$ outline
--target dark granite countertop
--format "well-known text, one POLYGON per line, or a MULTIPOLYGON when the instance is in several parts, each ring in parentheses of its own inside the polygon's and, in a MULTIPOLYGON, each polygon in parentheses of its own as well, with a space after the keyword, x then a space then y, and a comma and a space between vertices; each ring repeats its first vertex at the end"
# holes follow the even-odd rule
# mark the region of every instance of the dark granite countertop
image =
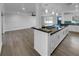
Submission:
POLYGON ((61 26, 63 26, 74 25, 79 26, 79 24, 61 24, 61 26))
POLYGON ((60 31, 65 28, 69 25, 74 25, 79 26, 79 24, 62 24, 62 28, 59 30, 55 28, 48 29, 46 28, 39 28, 31 27, 34 29, 41 31, 48 33, 50 33, 50 35, 54 34, 59 31, 60 31))
POLYGON ((33 27, 31 28, 34 29, 41 31, 48 33, 52 32, 48 30, 47 31, 41 28, 42 29, 33 27))
POLYGON ((65 28, 67 26, 63 27, 60 29, 59 30, 55 28, 48 29, 46 28, 38 28, 40 29, 33 27, 31 28, 41 31, 48 33, 50 33, 50 35, 51 35, 65 28))

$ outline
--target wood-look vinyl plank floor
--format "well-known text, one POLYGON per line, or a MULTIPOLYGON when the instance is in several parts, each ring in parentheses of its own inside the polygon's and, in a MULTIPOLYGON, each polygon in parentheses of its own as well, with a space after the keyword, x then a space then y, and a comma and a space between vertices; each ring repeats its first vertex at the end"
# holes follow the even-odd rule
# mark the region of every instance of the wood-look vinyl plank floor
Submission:
POLYGON ((79 33, 74 32, 70 32, 68 35, 60 44, 55 50, 52 54, 54 56, 79 56, 79 33))
POLYGON ((33 40, 34 42, 33 36, 34 38, 33 31, 34 30, 28 29, 26 30, 20 30, 16 31, 6 32, 3 37, 3 43, 2 54, 0 55, 5 56, 39 56, 39 54, 35 51, 33 47, 34 47, 33 40))
MULTIPOLYGON (((3 44, 1 56, 40 56, 40 54, 34 50, 36 49, 32 48, 34 47, 34 33, 32 29, 25 29, 23 30, 19 30, 7 32, 4 34, 3 35, 3 44)), ((71 31, 68 35, 60 44, 54 51, 51 56, 79 56, 79 33, 72 32, 71 31)))

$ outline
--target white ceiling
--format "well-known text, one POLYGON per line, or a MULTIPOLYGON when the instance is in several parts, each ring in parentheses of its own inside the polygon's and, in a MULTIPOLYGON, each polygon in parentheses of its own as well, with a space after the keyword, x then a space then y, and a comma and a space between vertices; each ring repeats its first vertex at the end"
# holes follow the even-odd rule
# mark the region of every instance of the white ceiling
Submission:
MULTIPOLYGON (((11 13, 18 12, 26 13, 30 13, 34 12, 34 14, 36 10, 35 3, 6 3, 4 4, 5 12, 11 13), (25 9, 26 10, 22 10, 23 6, 25 9)), ((48 8, 46 7, 53 9, 58 9, 60 12, 65 11, 71 11, 75 10, 75 5, 77 4, 73 3, 47 3, 43 4, 42 2, 42 8, 48 8)), ((79 5, 79 4, 78 3, 78 5, 79 5)), ((79 7, 78 8, 79 10, 79 7)))
MULTIPOLYGON (((50 3, 48 4, 42 4, 43 7, 41 7, 45 9, 46 8, 50 9, 49 8, 61 11, 61 12, 64 11, 74 11, 75 10, 75 6, 76 4, 79 5, 78 3, 52 3, 54 4, 50 3)), ((78 8, 79 10, 79 7, 78 8)))
POLYGON ((4 4, 5 12, 11 13, 18 12, 26 13, 30 13, 35 12, 35 4, 33 3, 6 3, 4 4), (25 9, 26 10, 22 10, 23 6, 25 9))

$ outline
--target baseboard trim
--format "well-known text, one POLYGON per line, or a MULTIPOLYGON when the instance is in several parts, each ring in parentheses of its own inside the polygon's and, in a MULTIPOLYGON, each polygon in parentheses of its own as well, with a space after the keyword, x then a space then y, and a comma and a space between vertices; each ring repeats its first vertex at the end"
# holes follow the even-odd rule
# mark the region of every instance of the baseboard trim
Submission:
POLYGON ((20 28, 15 28, 7 30, 4 31, 6 32, 13 31, 25 29, 32 28, 30 27, 22 27, 20 28))

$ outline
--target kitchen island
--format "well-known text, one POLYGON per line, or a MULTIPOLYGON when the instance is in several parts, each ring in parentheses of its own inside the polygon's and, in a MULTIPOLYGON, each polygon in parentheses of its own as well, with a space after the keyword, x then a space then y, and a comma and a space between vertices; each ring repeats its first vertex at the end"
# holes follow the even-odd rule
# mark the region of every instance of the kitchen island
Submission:
POLYGON ((72 31, 79 32, 79 26, 77 25, 70 25, 62 27, 60 30, 58 30, 55 28, 50 29, 38 28, 40 29, 36 28, 32 28, 34 29, 34 48, 40 55, 45 56, 50 56, 51 54, 51 52, 52 54, 55 49, 67 35, 69 32, 70 31, 72 31))

